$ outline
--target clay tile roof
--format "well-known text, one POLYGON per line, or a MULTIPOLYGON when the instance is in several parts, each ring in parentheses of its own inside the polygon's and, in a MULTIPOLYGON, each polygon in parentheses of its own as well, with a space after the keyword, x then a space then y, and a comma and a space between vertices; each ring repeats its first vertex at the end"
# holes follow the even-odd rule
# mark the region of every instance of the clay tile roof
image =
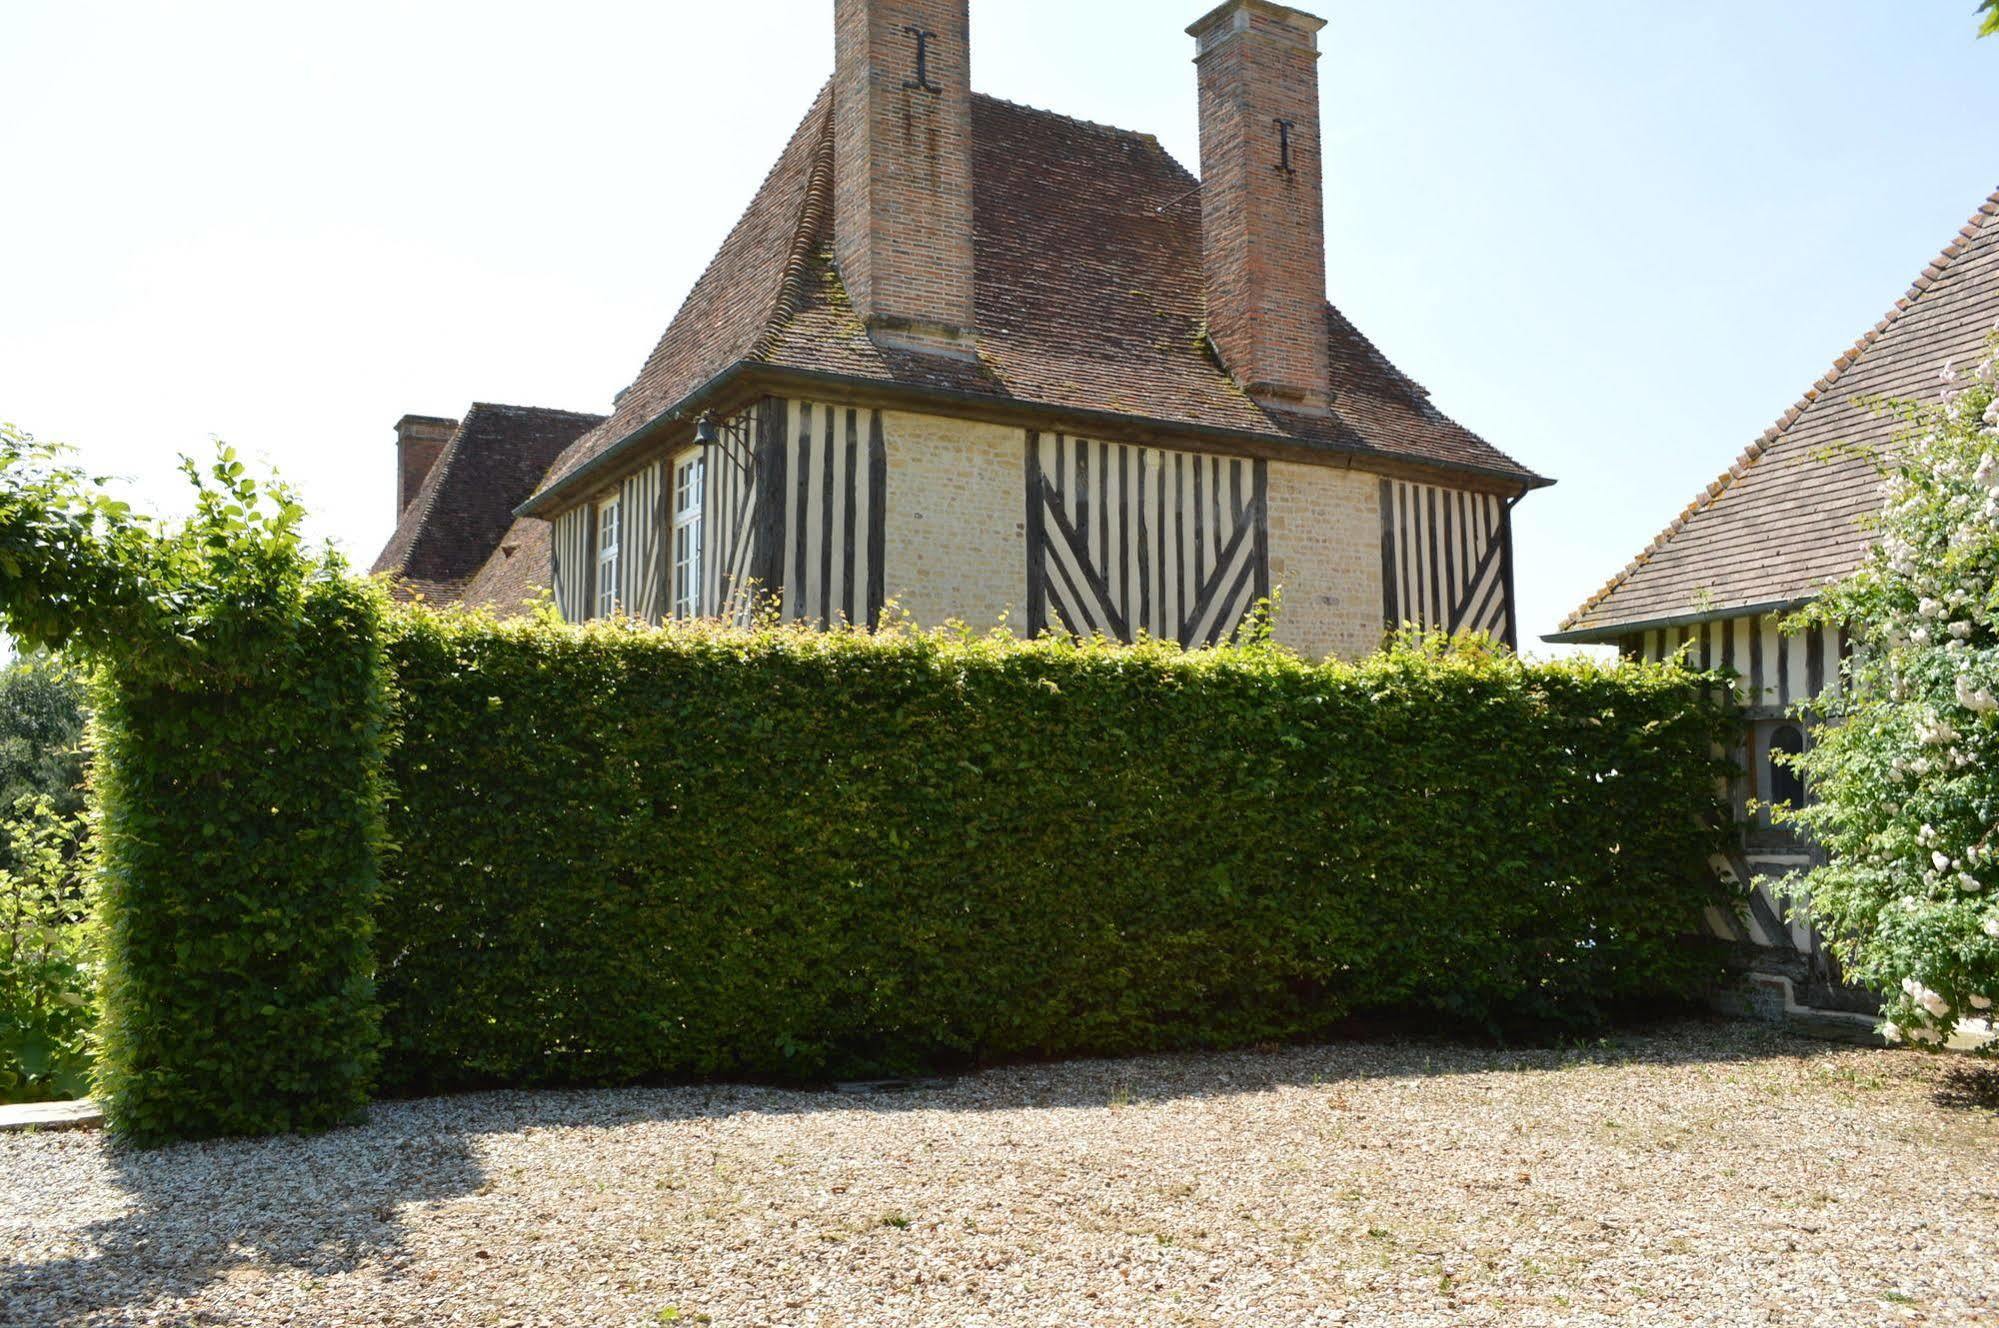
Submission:
POLYGON ((514 521, 513 508, 528 497, 560 452, 604 417, 565 411, 475 403, 440 454, 372 570, 395 578, 399 594, 419 593, 434 599, 452 599, 495 553, 514 521))
POLYGON ((1857 568, 1870 541, 1861 520, 1879 509, 1881 495, 1880 458, 1892 454, 1902 424, 1857 404, 1861 398, 1925 399, 1941 390, 1940 373, 1946 361, 1968 361, 1980 354, 1999 321, 1999 190, 1995 192, 1881 321, 1839 357, 1821 378, 1625 568, 1566 620, 1556 640, 1601 640, 1640 626, 1730 616, 1732 612, 1800 603, 1857 568))
POLYGON ((994 398, 998 402, 1132 416, 1161 424, 1237 431, 1312 448, 1480 473, 1526 488, 1547 482, 1444 415, 1329 304, 1334 413, 1331 417, 1269 413, 1243 394, 1216 360, 1205 336, 1199 185, 1153 138, 976 95, 973 107, 977 360, 888 351, 872 342, 849 305, 832 261, 833 134, 829 88, 821 95, 608 421, 584 436, 551 469, 542 491, 560 484, 721 373, 744 362, 994 398))

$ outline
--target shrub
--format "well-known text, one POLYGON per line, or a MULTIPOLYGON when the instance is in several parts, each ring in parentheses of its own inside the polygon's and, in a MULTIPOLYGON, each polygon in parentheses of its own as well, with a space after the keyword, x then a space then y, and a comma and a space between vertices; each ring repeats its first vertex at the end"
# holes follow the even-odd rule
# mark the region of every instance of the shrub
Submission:
POLYGON ((93 1018, 93 980, 86 939, 84 893, 80 861, 81 819, 63 815, 46 797, 22 797, 0 828, 7 852, 0 874, 0 1103, 80 1097, 88 1091, 90 1058, 88 1040, 93 1018))
POLYGON ((173 525, 138 516, 48 446, 0 427, 0 616, 30 648, 71 647, 94 665, 93 781, 103 977, 96 1088, 114 1128, 139 1140, 312 1128, 352 1118, 363 1107, 379 1041, 369 934, 379 872, 383 749, 388 734, 378 587, 352 578, 334 557, 307 555, 297 535, 301 511, 285 488, 258 484, 226 448, 205 472, 187 463, 194 513, 173 525))
POLYGON ((653 1075, 817 1077, 901 1072, 959 1060, 1243 1044, 1319 1033, 1350 1012, 1399 1006, 1478 1024, 1523 1017, 1588 1022, 1621 1005, 1695 994, 1717 971, 1714 952, 1687 939, 1721 891, 1705 868, 1719 816, 1715 745, 1728 726, 1706 679, 1672 668, 1523 663, 1507 654, 1413 642, 1367 663, 1311 666, 1262 645, 1206 652, 920 635, 556 626, 410 611, 397 617, 388 641, 403 712, 378 946, 390 1085, 406 1090, 486 1083, 614 1082, 653 1075))
POLYGON ((1939 1044, 1960 1018, 1987 1018, 1999 993, 1999 751, 1999 337, 1990 354, 1934 404, 1876 403, 1910 421, 1906 447, 1890 471, 1886 505, 1877 523, 1878 540, 1859 572, 1814 605, 1813 620, 1849 623, 1857 646, 1846 687, 1828 703, 1815 748, 1800 761, 1815 787, 1815 803, 1795 816, 1829 852, 1829 865, 1811 873, 1802 888, 1815 922, 1833 939, 1852 979, 1884 993, 1889 1034, 1939 1044))
POLYGON ((96 697, 95 736, 101 877, 98 903, 106 941, 100 1089, 117 1129, 143 1140, 318 1128, 352 1119, 364 1108, 378 1044, 370 940, 378 881, 385 685, 373 587, 330 575, 300 582, 291 599, 291 620, 233 656, 237 669, 160 673, 107 669, 96 697))
POLYGON ((1718 970, 1714 948, 1691 941, 1705 907, 1728 899, 1705 865, 1719 835, 1720 750, 1731 726, 1715 680, 1675 668, 1526 663, 1478 645, 1414 640, 1363 664, 1309 666, 1260 641, 1213 652, 940 635, 519 623, 384 607, 379 590, 299 548, 295 502, 250 480, 229 452, 195 480, 195 515, 174 527, 139 518, 40 444, 0 427, 0 618, 33 648, 73 647, 95 664, 93 735, 103 1007, 96 1082, 114 1127, 140 1140, 313 1128, 349 1119, 365 1104, 379 1053, 392 1087, 623 1081, 649 1076, 867 1074, 994 1057, 1233 1045, 1319 1033, 1350 1012, 1399 1007, 1490 1024, 1521 1017, 1586 1024, 1620 1005, 1694 995, 1718 970), (397 704, 401 734, 384 841, 385 753, 397 704))

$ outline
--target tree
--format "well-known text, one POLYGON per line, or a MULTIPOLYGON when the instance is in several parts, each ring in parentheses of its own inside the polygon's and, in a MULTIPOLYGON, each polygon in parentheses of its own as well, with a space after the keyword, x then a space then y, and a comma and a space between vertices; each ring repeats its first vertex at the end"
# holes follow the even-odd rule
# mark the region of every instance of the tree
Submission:
POLYGON ((1989 36, 1999 32, 1999 0, 1983 0, 1980 10, 1982 17, 1980 36, 1989 36))
MULTIPOLYGON (((58 815, 74 816, 83 806, 83 688, 80 679, 47 657, 17 661, 0 667, 0 817, 4 817, 24 798, 45 797, 58 815)), ((0 871, 9 866, 6 846, 0 843, 0 871)))
POLYGON ((1795 815, 1828 851, 1830 864, 1808 874, 1803 887, 1814 918, 1838 948, 1853 978, 1888 995, 1884 1012, 1890 1036, 1937 1044, 1964 1018, 1989 1019, 1999 991, 1999 335, 1970 372, 1946 366, 1944 394, 1935 404, 1874 402, 1908 421, 1905 449, 1890 470, 1875 546, 1859 571, 1813 606, 1811 621, 1847 623, 1857 643, 1846 687, 1825 705, 1816 747, 1798 761, 1818 791, 1818 802, 1795 815))

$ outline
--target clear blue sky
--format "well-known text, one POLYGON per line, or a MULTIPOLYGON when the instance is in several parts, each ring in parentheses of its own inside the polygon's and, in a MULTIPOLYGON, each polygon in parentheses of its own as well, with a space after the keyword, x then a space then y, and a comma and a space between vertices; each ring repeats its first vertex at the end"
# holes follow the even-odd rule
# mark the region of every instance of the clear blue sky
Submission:
MULTIPOLYGON (((274 462, 302 488, 318 529, 369 562, 393 521, 392 423, 405 412, 457 414, 474 399, 602 410, 633 373, 831 68, 831 2, 301 5, 10 0, 0 10, 0 189, 0 418, 69 442, 163 508, 177 503, 171 458, 218 435, 274 462)), ((1618 568, 1889 307, 1999 180, 1999 39, 1976 43, 1972 0, 1482 0, 1322 0, 1331 296, 1448 411, 1561 484, 1521 508, 1519 581, 1526 627, 1537 636, 1618 568)), ((1189 23, 1203 0, 974 0, 974 82, 984 92, 1157 134, 1185 163, 1198 160, 1189 23)))

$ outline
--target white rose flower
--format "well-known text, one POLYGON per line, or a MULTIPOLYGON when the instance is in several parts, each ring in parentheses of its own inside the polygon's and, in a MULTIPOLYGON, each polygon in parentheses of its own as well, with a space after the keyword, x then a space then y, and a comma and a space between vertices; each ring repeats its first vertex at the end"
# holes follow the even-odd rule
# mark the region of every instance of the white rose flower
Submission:
POLYGON ((1989 996, 1973 996, 1969 998, 1970 1005, 1975 1009, 1981 1011, 1988 1011, 1993 1008, 1994 1002, 1989 996))
POLYGON ((1978 687, 1969 677, 1960 675, 1955 683, 1956 699, 1961 706, 1978 714, 1991 714, 1999 711, 1999 699, 1990 690, 1978 687))
POLYGON ((1899 1025, 1892 1022, 1883 1022, 1880 1028, 1880 1034, 1885 1041, 1892 1044, 1898 1044, 1903 1041, 1903 1032, 1899 1025))
POLYGON ((1948 855, 1940 851, 1932 851, 1931 860, 1937 872, 1949 871, 1951 867, 1951 861, 1948 855))
POLYGON ((1954 728, 1945 721, 1939 718, 1923 720, 1917 724, 1917 735, 1919 740, 1927 746, 1944 746, 1953 742, 1960 736, 1954 728))
POLYGON ((1903 988, 1913 1001, 1934 1017, 1941 1018, 1949 1014, 1951 1008, 1948 1002, 1938 993, 1911 978, 1903 980, 1903 988))

